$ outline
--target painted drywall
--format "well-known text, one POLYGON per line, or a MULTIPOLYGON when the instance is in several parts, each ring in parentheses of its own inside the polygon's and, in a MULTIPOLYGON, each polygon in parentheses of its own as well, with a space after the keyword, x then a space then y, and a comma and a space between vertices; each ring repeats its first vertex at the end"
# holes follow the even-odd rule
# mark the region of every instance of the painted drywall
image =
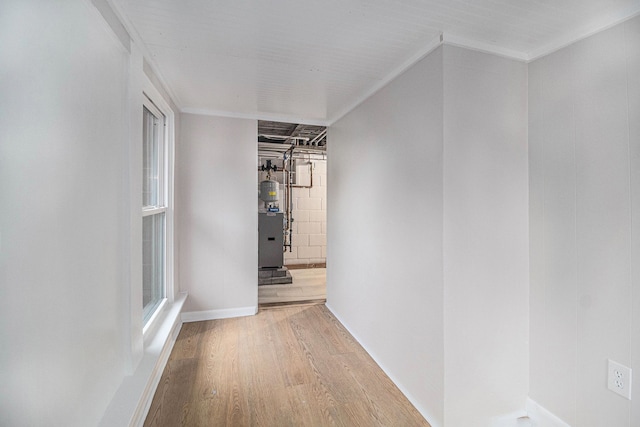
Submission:
POLYGON ((489 425, 494 417, 524 411, 528 388, 528 273, 527 64, 450 46, 437 49, 329 129, 328 271, 327 288, 328 306, 345 324, 432 424, 450 426, 489 425))
POLYGON ((123 225, 126 191, 123 183, 128 139, 127 113, 128 53, 89 1, 50 2, 9 1, 0 4, 0 231, 0 382, 0 425, 54 425, 77 426, 96 425, 124 376, 123 345, 124 264, 122 251, 128 238, 123 225))
POLYGON ((435 427, 443 424, 443 358, 442 191, 442 134, 443 122, 442 49, 438 49, 329 128, 328 141, 327 305, 435 427))
MULTIPOLYGON (((141 108, 144 90, 171 116, 177 110, 172 101, 144 76, 142 54, 105 0, 77 0, 54 5, 15 1, 3 2, 0 8, 0 172, 0 245, 1 313, 0 378, 5 386, 0 397, 0 425, 128 425, 130 420, 142 418, 179 326, 179 312, 185 298, 184 294, 172 302, 172 294, 155 324, 142 336, 141 202, 142 140, 141 108)), ((178 141, 179 121, 175 120, 172 125, 178 141)))
MULTIPOLYGON (((611 359, 636 369, 640 369, 640 269, 640 172, 640 16, 530 64, 529 96, 531 304, 531 398, 569 424, 583 427, 640 425, 640 400, 628 401, 606 389, 607 359, 611 359)), ((640 390, 640 382, 636 378, 633 389, 640 390)))
POLYGON ((229 310, 252 308, 257 308, 257 254, 258 246, 256 196, 257 170, 257 121, 188 114, 181 114, 181 142, 176 147, 176 185, 177 201, 180 211, 178 223, 180 276, 181 288, 189 293, 189 298, 185 306, 185 311, 211 317, 229 310))
POLYGON ((491 417, 523 410, 528 389, 528 253, 527 96, 527 65, 520 62, 451 46, 444 46, 444 229, 443 246, 444 258, 445 426, 487 425, 491 417))
POLYGON ((635 369, 632 387, 634 391, 632 398, 630 427, 640 425, 640 356, 640 304, 640 32, 640 18, 636 18, 624 24, 627 73, 627 92, 630 157, 630 168, 632 208, 631 214, 632 226, 631 270, 632 288, 631 310, 632 320, 630 327, 631 355, 631 364, 635 369))

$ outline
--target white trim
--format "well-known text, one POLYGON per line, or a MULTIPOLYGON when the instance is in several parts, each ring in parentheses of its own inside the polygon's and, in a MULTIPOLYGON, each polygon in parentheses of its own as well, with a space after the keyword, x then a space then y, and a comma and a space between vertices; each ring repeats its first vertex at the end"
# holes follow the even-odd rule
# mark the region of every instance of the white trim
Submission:
POLYGON ((155 207, 143 208, 142 211, 142 217, 144 217, 161 213, 165 213, 167 211, 167 207, 165 206, 161 206, 163 207, 155 207))
POLYGON ((159 382, 182 325, 180 313, 188 295, 184 293, 179 295, 173 303, 166 306, 159 319, 157 333, 145 341, 143 358, 134 373, 130 376, 126 376, 107 409, 99 425, 103 427, 122 426, 130 426, 135 427, 142 426, 146 417, 159 382))
MULTIPOLYGON (((164 184, 165 186, 164 193, 166 200, 164 201, 166 226, 165 233, 165 276, 166 296, 169 301, 173 301, 176 291, 174 280, 174 264, 175 260, 174 235, 175 231, 174 216, 175 207, 174 204, 174 186, 175 178, 174 174, 175 168, 174 160, 175 150, 175 113, 167 101, 153 84, 145 74, 142 80, 143 100, 145 97, 165 116, 165 124, 164 165, 165 169, 164 184)), ((143 210, 143 216, 149 215, 151 210, 143 210)))
POLYGON ((529 59, 529 56, 526 52, 522 52, 505 48, 499 46, 464 38, 448 34, 444 34, 444 44, 461 47, 468 49, 491 54, 511 59, 513 59, 525 62, 529 59))
POLYGON ((329 121, 321 119, 313 119, 296 116, 259 112, 246 113, 244 112, 236 112, 224 110, 215 110, 199 108, 186 107, 180 109, 181 113, 198 115, 233 118, 241 119, 262 120, 296 123, 302 123, 310 125, 325 126, 329 126, 329 121))
POLYGON ((167 128, 171 125, 174 120, 174 113, 171 107, 159 91, 153 84, 147 75, 143 73, 144 75, 142 83, 143 91, 144 94, 153 105, 166 117, 167 121, 167 128))
POLYGON ((155 357, 156 361, 148 381, 134 413, 131 425, 136 426, 143 426, 144 422, 149 410, 156 390, 176 340, 181 329, 182 322, 179 316, 188 294, 184 293, 176 304, 175 301, 170 308, 166 307, 157 323, 157 329, 154 334, 145 335, 145 356, 155 357))
MULTIPOLYGON (((154 57, 147 46, 143 41, 142 38, 136 28, 129 19, 127 15, 120 6, 120 1, 114 0, 106 0, 111 7, 112 10, 128 33, 131 39, 133 44, 137 45, 150 67, 153 72, 160 82, 166 92, 177 107, 180 108, 182 104, 180 99, 177 95, 167 83, 153 58, 154 57)), ((140 70, 142 73, 142 68, 140 70)))
POLYGON ((385 77, 380 80, 355 101, 340 111, 329 120, 328 126, 332 125, 352 111, 372 96, 391 82, 418 62, 427 56, 441 45, 443 40, 443 35, 441 32, 438 37, 430 41, 410 57, 392 71, 385 77))
POLYGON ((158 306, 149 319, 143 327, 143 339, 148 337, 153 336, 153 334, 156 330, 155 326, 157 326, 159 322, 156 322, 161 316, 164 310, 167 303, 167 297, 163 298, 158 306))
POLYGON ((128 195, 125 223, 128 237, 123 252, 123 262, 126 267, 124 274, 125 293, 126 297, 123 305, 126 328, 125 345, 125 373, 130 376, 135 372, 144 354, 142 330, 144 326, 142 312, 143 307, 142 276, 142 219, 140 213, 140 209, 142 205, 142 169, 143 155, 142 151, 143 117, 141 110, 143 99, 141 78, 143 74, 142 70, 143 60, 142 55, 137 45, 132 44, 129 65, 129 77, 127 107, 129 114, 129 139, 126 149, 125 157, 128 161, 125 191, 128 195))
MULTIPOLYGON (((155 104, 151 98, 145 93, 144 99, 143 100, 143 104, 155 117, 159 119, 160 117, 161 116, 166 119, 165 116, 160 109, 155 104)), ((150 88, 145 89, 151 91, 150 88)), ((148 75, 147 78, 148 80, 148 75)), ((143 92, 144 94, 144 89, 143 92)))
POLYGON ((623 23, 640 15, 640 7, 636 6, 614 16, 605 18, 599 23, 572 33, 553 42, 541 48, 529 52, 528 57, 528 63, 555 52, 596 34, 623 23))
POLYGON ((420 401, 419 401, 410 393, 406 389, 389 370, 387 370, 383 364, 382 365, 375 354, 367 348, 367 347, 339 316, 335 312, 327 302, 325 305, 336 318, 372 358, 375 362, 385 373, 398 388, 432 427, 443 427, 434 421, 435 419, 423 405, 420 401))
POLYGON ((526 411, 532 422, 532 427, 572 427, 564 421, 530 398, 527 398, 526 407, 526 411))
MULTIPOLYGON (((105 15, 108 14, 108 10, 104 9, 105 4, 110 7, 108 3, 103 0, 84 0, 83 2, 91 11, 91 13, 97 14, 102 25, 112 39, 116 40, 124 52, 129 55, 131 51, 131 43, 129 35, 127 34, 129 41, 128 45, 121 39, 116 28, 113 27, 117 25, 110 17, 105 15), (102 9, 98 3, 102 3, 103 8, 102 9)), ((115 18, 118 19, 113 10, 113 8, 111 8, 115 18)), ((126 28, 123 27, 126 33, 126 28)))
POLYGON ((489 424, 489 427, 535 427, 525 410, 522 410, 499 416, 492 417, 489 424))
POLYGON ((628 10, 589 29, 583 29, 543 48, 528 52, 514 50, 487 43, 461 37, 447 33, 441 33, 438 38, 433 40, 363 94, 354 102, 329 119, 328 127, 334 124, 399 76, 405 71, 425 57, 442 44, 460 47, 520 61, 527 63, 600 32, 640 15, 640 10, 636 7, 628 10))
POLYGON ((204 311, 186 312, 182 312, 182 321, 186 323, 190 322, 211 320, 228 318, 252 316, 258 313, 258 306, 252 306, 248 307, 243 307, 226 309, 208 310, 204 311))
MULTIPOLYGON (((301 123, 323 126, 329 126, 343 117, 407 69, 425 56, 438 46, 443 43, 443 33, 438 37, 436 44, 432 41, 369 90, 354 103, 340 111, 331 118, 323 119, 306 119, 302 117, 260 112, 244 113, 222 110, 213 110, 194 107, 184 107, 182 102, 163 76, 142 38, 121 7, 118 0, 106 0, 114 13, 127 32, 133 44, 138 46, 153 72, 178 108, 181 113, 213 116, 301 123)), ((476 41, 447 33, 444 37, 444 42, 449 44, 493 54, 526 62, 530 62, 633 18, 640 14, 640 6, 633 6, 620 13, 603 19, 599 22, 572 33, 546 46, 526 52, 509 49, 483 42, 476 41)), ((90 5, 99 13, 97 7, 92 4, 92 0, 85 0, 86 4, 90 5)), ((101 15, 106 27, 110 26, 101 15)), ((117 38, 111 27, 110 32, 117 38)))

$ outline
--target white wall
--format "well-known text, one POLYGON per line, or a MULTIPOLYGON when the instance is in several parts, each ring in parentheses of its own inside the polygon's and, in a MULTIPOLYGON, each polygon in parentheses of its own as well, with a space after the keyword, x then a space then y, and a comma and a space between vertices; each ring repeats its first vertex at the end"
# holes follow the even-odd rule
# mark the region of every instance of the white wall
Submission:
POLYGON ((491 417, 523 410, 528 390, 528 261, 527 88, 527 64, 451 46, 444 46, 444 286, 445 426, 487 425, 491 417))
POLYGON ((439 48, 329 128, 329 204, 327 300, 330 307, 434 426, 490 425, 492 417, 524 411, 528 388, 528 321, 527 64, 449 46, 439 48))
POLYGON ((640 425, 640 365, 640 312, 640 161, 640 18, 635 18, 624 25, 627 72, 627 85, 628 91, 627 95, 630 155, 630 169, 632 206, 631 219, 632 223, 631 252, 631 259, 632 297, 631 301, 632 321, 630 326, 631 364, 635 369, 636 374, 633 378, 632 390, 635 390, 631 407, 631 419, 630 426, 640 425))
POLYGON ((124 376, 123 343, 125 320, 122 316, 125 297, 123 249, 129 236, 125 234, 123 222, 126 196, 123 181, 128 140, 127 115, 128 54, 90 3, 82 1, 52 2, 2 1, 0 8, 0 380, 0 425, 55 425, 78 426, 96 425, 124 376))
POLYGON ((186 114, 181 114, 181 142, 176 148, 176 191, 178 195, 177 203, 180 208, 178 230, 180 251, 179 260, 181 289, 190 293, 185 308, 188 320, 221 317, 231 314, 254 314, 257 307, 257 256, 258 244, 256 199, 257 167, 257 121, 186 114))
POLYGON ((442 201, 442 130, 443 124, 442 49, 438 49, 328 129, 328 192, 327 305, 435 427, 443 424, 443 350, 442 201))
MULTIPOLYGON (((640 364, 640 233, 640 113, 640 16, 530 64, 529 112, 530 175, 531 327, 531 398, 573 426, 640 426, 640 401, 637 396, 630 402, 606 389, 607 358, 639 370, 640 364)), ((637 374, 633 389, 640 390, 637 374)))
POLYGON ((180 325, 177 321, 185 296, 170 295, 158 319, 143 336, 141 237, 142 109, 143 91, 148 92, 170 117, 177 109, 156 78, 153 83, 144 77, 143 55, 106 0, 76 0, 61 3, 10 1, 0 3, 0 252, 0 380, 4 385, 0 394, 0 425, 125 425, 142 419, 180 325))

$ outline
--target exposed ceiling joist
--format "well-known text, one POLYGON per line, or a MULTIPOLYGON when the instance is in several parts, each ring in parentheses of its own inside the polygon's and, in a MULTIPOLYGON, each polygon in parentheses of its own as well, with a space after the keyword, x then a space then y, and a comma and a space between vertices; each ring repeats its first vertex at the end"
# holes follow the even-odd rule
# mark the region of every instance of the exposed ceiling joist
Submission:
POLYGON ((322 147, 326 146, 326 127, 322 126, 302 124, 296 124, 268 121, 258 121, 258 142, 289 144, 295 141, 297 145, 304 146, 313 146, 322 147))

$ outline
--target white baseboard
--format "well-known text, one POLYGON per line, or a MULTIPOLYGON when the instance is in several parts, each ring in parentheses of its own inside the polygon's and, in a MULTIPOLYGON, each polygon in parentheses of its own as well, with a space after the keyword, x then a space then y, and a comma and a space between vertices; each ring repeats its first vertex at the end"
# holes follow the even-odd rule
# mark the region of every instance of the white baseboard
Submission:
POLYGON ((330 306, 328 302, 324 304, 345 328, 365 350, 398 388, 432 427, 441 427, 441 425, 435 421, 435 417, 432 416, 421 403, 417 401, 407 389, 391 374, 379 360, 374 353, 370 351, 367 347, 340 317, 330 306))
POLYGON ((489 425, 491 427, 534 427, 533 423, 524 409, 519 411, 492 418, 489 425))
POLYGON ((526 404, 526 410, 528 415, 532 421, 532 427, 572 427, 568 424, 542 406, 536 402, 529 398, 528 397, 526 404))
POLYGON ((252 306, 250 307, 243 307, 227 309, 209 310, 204 311, 186 312, 182 312, 182 322, 190 322, 211 320, 237 317, 254 316, 258 311, 258 306, 252 306))

